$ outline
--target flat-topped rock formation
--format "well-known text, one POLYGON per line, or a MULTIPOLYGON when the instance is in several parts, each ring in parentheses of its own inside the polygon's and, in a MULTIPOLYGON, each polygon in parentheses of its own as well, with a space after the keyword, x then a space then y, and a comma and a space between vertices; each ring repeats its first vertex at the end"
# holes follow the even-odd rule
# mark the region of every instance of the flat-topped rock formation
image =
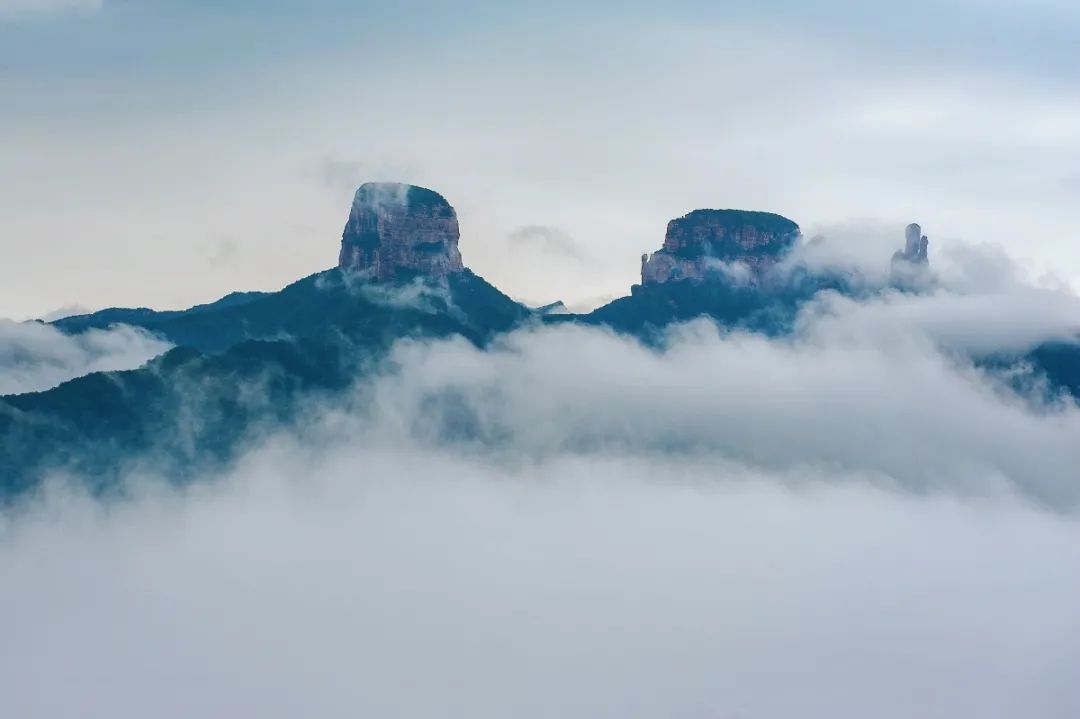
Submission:
POLYGON ((772 213, 737 210, 719 210, 699 209, 669 222, 663 247, 654 253, 642 256, 642 285, 682 280, 701 280, 711 274, 730 270, 733 266, 742 265, 752 273, 759 274, 786 254, 796 242, 800 234, 798 225, 785 217, 772 213))
POLYGON ((440 279, 464 269, 458 245, 460 234, 456 212, 446 199, 436 192, 425 188, 400 183, 366 183, 357 190, 343 234, 338 265, 345 270, 369 273, 375 279, 390 280, 411 274, 440 279))

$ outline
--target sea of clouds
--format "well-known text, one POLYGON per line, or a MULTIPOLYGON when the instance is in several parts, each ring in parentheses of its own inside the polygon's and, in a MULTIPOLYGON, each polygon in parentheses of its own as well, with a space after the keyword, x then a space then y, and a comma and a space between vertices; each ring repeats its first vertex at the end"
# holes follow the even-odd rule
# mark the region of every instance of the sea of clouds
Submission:
POLYGON ((1042 340, 1072 336, 1080 319, 1074 294, 987 271, 984 252, 974 270, 922 295, 886 293, 862 302, 824 294, 803 310, 793 336, 777 338, 725 331, 704 320, 673 328, 660 348, 602 329, 565 325, 521 329, 482 349, 458 339, 400 342, 377 374, 361 379, 345 401, 310 406, 302 423, 258 437, 231 468, 182 489, 133 473, 124 499, 96 501, 60 477, 0 517, 0 716, 516 717, 927 718, 1071 718, 1080 713, 1080 410, 1070 399, 1016 393, 1015 383, 971 363, 969 352, 1021 351, 1042 340))

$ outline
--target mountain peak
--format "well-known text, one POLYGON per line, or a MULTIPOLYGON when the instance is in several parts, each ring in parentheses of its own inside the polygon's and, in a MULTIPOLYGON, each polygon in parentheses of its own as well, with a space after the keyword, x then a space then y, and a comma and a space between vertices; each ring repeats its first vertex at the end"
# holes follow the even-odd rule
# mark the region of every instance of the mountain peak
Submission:
POLYGON ((642 256, 642 283, 647 284, 686 279, 700 280, 713 270, 723 270, 726 265, 742 264, 752 271, 760 271, 780 258, 793 246, 799 235, 799 226, 794 222, 778 214, 741 210, 698 209, 669 222, 663 247, 654 253, 642 256))
POLYGON ((433 190, 408 184, 376 182, 363 184, 357 191, 343 233, 338 265, 345 270, 367 272, 378 280, 391 280, 404 275, 417 274, 437 279, 464 270, 458 244, 460 233, 455 210, 443 196, 433 190))
POLYGON ((536 308, 535 313, 542 315, 567 315, 572 313, 570 311, 566 306, 562 300, 544 305, 536 308))
POLYGON ((922 227, 916 223, 910 223, 905 230, 905 247, 894 255, 894 262, 901 260, 914 264, 928 265, 928 238, 922 234, 922 227))

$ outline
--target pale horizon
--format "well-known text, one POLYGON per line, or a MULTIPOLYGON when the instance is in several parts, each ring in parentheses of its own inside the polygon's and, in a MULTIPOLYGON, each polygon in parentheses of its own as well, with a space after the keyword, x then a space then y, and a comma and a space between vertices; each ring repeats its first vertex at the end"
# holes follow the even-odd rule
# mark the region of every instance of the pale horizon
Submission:
POLYGON ((919 2, 900 9, 837 1, 817 3, 811 13, 792 3, 598 3, 587 8, 558 1, 520 15, 502 4, 413 2, 392 9, 342 2, 248 4, 9 1, 0 15, 0 43, 12 60, 0 74, 4 106, 0 123, 8 149, 0 174, 7 202, 0 226, 0 316, 30 317, 68 306, 182 308, 237 290, 271 289, 332 265, 352 190, 365 180, 393 180, 427 186, 443 194, 459 210, 465 263, 516 299, 590 305, 626 293, 637 274, 639 256, 660 246, 667 221, 698 207, 733 207, 777 212, 793 219, 808 232, 861 219, 892 227, 919 220, 941 248, 952 242, 997 244, 1035 277, 1051 273, 1075 287, 1080 274, 1076 232, 1080 218, 1080 54, 1072 41, 1080 27, 1080 9, 1069 3, 919 2), (558 234, 559 243, 514 241, 531 227, 558 234))

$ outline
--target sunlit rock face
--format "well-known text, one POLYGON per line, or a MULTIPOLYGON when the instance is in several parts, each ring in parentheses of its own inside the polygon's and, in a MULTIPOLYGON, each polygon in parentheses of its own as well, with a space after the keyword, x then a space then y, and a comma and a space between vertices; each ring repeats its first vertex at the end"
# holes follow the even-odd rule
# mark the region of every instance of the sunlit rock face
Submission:
POLYGON ((403 276, 416 274, 433 278, 445 278, 451 274, 463 271, 462 259, 458 247, 460 233, 455 210, 441 195, 429 189, 398 183, 366 183, 358 189, 343 233, 338 265, 341 269, 366 272, 378 280, 390 280, 403 276))
POLYGON ((794 222, 778 214, 738 210, 712 210, 702 209, 673 220, 668 225, 663 248, 642 258, 642 285, 681 280, 701 280, 712 274, 734 272, 752 279, 773 265, 791 249, 799 237, 799 226, 794 222))

